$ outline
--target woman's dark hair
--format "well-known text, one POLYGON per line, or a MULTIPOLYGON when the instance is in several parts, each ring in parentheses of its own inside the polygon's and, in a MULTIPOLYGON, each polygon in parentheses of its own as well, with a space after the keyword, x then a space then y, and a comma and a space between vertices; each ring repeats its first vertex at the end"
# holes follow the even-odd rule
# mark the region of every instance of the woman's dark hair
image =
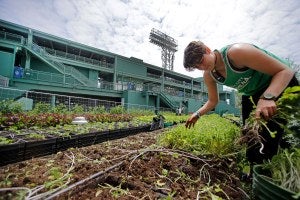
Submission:
POLYGON ((184 51, 184 55, 183 64, 185 69, 189 71, 192 71, 195 67, 196 64, 201 62, 202 58, 203 58, 203 54, 205 54, 205 50, 206 51, 204 43, 200 41, 193 41, 188 44, 184 51))

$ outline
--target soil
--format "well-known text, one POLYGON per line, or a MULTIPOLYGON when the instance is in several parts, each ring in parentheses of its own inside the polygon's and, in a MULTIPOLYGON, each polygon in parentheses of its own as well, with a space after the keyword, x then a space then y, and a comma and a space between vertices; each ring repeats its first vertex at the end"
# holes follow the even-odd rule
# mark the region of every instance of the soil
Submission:
POLYGON ((135 135, 87 147, 77 148, 71 148, 65 151, 52 155, 36 158, 21 162, 4 166, 0 168, 0 199, 15 199, 21 196, 26 196, 30 199, 101 199, 107 200, 114 199, 142 199, 146 200, 159 199, 215 199, 220 196, 223 199, 249 199, 239 178, 236 163, 234 157, 219 158, 207 155, 197 156, 182 151, 163 148, 157 145, 157 139, 164 129, 161 129, 156 131, 140 133, 135 135), (29 189, 17 190, 1 191, 1 188, 14 188, 17 187, 25 187, 29 189))

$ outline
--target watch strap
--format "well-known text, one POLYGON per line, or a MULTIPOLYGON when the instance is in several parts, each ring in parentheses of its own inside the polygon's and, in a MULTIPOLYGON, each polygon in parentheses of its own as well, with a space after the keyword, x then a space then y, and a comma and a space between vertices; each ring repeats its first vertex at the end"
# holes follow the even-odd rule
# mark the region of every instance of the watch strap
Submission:
POLYGON ((261 95, 260 98, 260 99, 269 100, 276 100, 277 99, 275 95, 268 93, 265 94, 265 93, 261 95))

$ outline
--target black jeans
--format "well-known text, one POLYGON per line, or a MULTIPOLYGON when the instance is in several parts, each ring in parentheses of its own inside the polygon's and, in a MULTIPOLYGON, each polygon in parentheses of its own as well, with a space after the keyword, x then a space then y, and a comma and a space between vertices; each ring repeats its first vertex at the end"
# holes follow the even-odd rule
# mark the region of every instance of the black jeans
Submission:
MULTIPOLYGON (((272 131, 277 131, 275 139, 271 137, 269 132, 263 127, 263 129, 260 133, 260 134, 263 138, 262 142, 264 146, 262 155, 259 151, 260 147, 261 147, 260 144, 248 144, 248 147, 246 152, 246 156, 248 160, 251 164, 261 164, 265 160, 271 159, 277 153, 279 145, 283 147, 287 147, 288 144, 286 142, 282 141, 282 136, 284 132, 284 131, 280 126, 280 125, 271 120, 267 123, 268 128, 272 131)), ((242 99, 242 116, 244 126, 246 121, 253 109, 253 104, 250 100, 249 96, 244 96, 243 94, 242 99)), ((259 99, 259 98, 263 93, 266 89, 267 88, 265 88, 252 96, 254 102, 256 105, 259 99)), ((289 87, 295 86, 299 85, 298 81, 295 76, 294 76, 292 80, 290 82, 288 86, 289 87)), ((276 118, 276 121, 281 123, 286 124, 286 121, 283 119, 276 118)))

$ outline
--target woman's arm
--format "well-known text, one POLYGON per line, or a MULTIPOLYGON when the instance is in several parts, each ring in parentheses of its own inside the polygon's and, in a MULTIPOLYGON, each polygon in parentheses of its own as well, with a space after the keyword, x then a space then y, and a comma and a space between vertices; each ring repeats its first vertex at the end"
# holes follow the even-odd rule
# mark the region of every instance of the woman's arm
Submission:
MULTIPOLYGON (((252 45, 248 44, 235 44, 228 50, 228 55, 237 67, 241 67, 246 66, 250 68, 272 76, 271 82, 267 89, 265 90, 264 94, 269 94, 273 95, 277 97, 283 92, 292 78, 294 74, 294 72, 284 64, 268 55, 259 49, 258 49, 252 45)), ((276 103, 272 100, 268 100, 260 99, 257 105, 256 112, 256 118, 260 118, 260 115, 263 114, 264 118, 268 119, 273 116, 276 112, 276 103)))
POLYGON ((217 85, 215 81, 213 80, 208 71, 204 71, 204 76, 203 74, 205 84, 206 84, 208 92, 208 101, 200 108, 193 114, 190 117, 186 122, 185 126, 188 128, 193 127, 199 118, 199 116, 201 116, 212 110, 217 104, 219 100, 218 92, 217 89, 217 85), (197 113, 199 114, 196 114, 197 113))

